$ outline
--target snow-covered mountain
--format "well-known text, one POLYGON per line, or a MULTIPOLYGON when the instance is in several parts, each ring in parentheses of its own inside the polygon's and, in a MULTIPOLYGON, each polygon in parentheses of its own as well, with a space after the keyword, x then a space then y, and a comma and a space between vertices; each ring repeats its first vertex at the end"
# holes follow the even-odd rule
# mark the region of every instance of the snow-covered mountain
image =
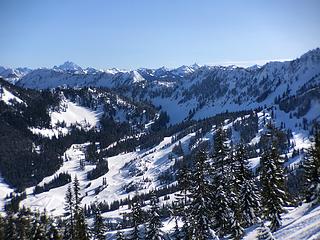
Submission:
POLYGON ((256 66, 247 68, 232 66, 227 67, 221 66, 200 66, 195 64, 191 66, 183 66, 176 69, 168 69, 164 67, 157 69, 141 69, 129 71, 122 71, 115 69, 100 71, 92 69, 87 71, 72 63, 68 62, 52 69, 37 69, 21 77, 17 85, 29 88, 41 89, 52 88, 60 86, 79 87, 90 86, 111 88, 126 96, 141 100, 149 100, 157 106, 161 106, 172 116, 171 122, 176 123, 188 118, 200 119, 215 114, 227 111, 250 109, 265 105, 269 105, 283 97, 293 96, 300 90, 306 89, 320 82, 320 49, 317 48, 306 53, 295 60, 284 62, 270 62, 260 67, 256 66))
POLYGON ((0 77, 4 78, 8 81, 12 83, 14 83, 20 79, 24 76, 32 71, 31 69, 23 67, 24 68, 11 68, 0 66, 0 77))
POLYGON ((54 66, 53 68, 54 70, 58 70, 59 72, 59 70, 67 72, 80 72, 84 70, 81 67, 74 63, 69 61, 67 61, 59 66, 54 66))
MULTIPOLYGON (((248 151, 248 162, 256 181, 259 181, 261 152, 266 141, 267 123, 271 122, 278 128, 277 132, 289 190, 295 205, 287 208, 288 212, 282 214, 283 226, 273 234, 280 239, 317 239, 320 234, 319 206, 315 207, 306 202, 299 206, 303 184, 301 173, 303 169, 301 164, 305 159, 305 150, 310 148, 313 123, 320 120, 320 49, 315 49, 292 61, 267 63, 263 66, 244 68, 233 66, 184 66, 174 69, 163 68, 151 69, 143 68, 129 71, 116 69, 99 70, 92 68, 84 69, 70 61, 51 69, 45 68, 26 71, 17 77, 19 81, 14 85, 0 79, 0 173, 0 203, 1 209, 10 203, 28 207, 34 210, 45 209, 51 214, 56 216, 64 214, 65 195, 70 181, 66 181, 62 176, 78 177, 83 204, 90 222, 95 204, 101 204, 104 218, 116 229, 130 211, 130 202, 135 194, 139 194, 147 204, 143 209, 147 210, 150 202, 147 196, 155 189, 162 206, 171 206, 177 192, 178 173, 183 165, 191 162, 195 152, 204 146, 212 153, 218 126, 222 127, 232 144, 244 143, 248 151), (21 192, 15 196, 6 197, 14 191, 21 192), (23 176, 17 180, 16 175, 23 176)), ((245 239, 256 239, 259 225, 255 224, 245 229, 245 239)), ((162 217, 164 225, 162 229, 165 233, 173 232, 173 218, 162 217)), ((115 239, 115 230, 107 233, 109 239, 115 239)), ((129 223, 121 232, 128 232, 129 223)))

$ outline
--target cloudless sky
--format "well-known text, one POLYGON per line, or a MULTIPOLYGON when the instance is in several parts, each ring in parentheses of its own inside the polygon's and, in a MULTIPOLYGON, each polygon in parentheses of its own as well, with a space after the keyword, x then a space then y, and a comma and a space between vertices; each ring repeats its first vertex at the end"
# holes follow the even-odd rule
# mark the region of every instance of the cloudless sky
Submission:
POLYGON ((155 0, 20 0, 0 0, 0 65, 13 67, 24 66, 35 68, 40 67, 51 67, 70 60, 84 67, 108 68, 113 67, 130 69, 142 67, 149 67, 154 68, 163 66, 172 67, 192 64, 196 62, 200 64, 247 63, 276 59, 292 59, 298 57, 305 52, 320 46, 320 0, 314 0, 155 0))

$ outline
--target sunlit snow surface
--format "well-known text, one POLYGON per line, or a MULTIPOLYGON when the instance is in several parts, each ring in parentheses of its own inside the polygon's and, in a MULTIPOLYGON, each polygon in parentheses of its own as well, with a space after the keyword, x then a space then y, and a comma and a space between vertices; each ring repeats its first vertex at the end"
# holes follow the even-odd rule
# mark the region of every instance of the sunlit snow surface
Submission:
MULTIPOLYGON (((132 183, 138 185, 138 193, 146 192, 157 187, 161 187, 157 177, 172 166, 176 160, 168 158, 173 148, 179 142, 172 142, 172 137, 167 137, 157 146, 148 150, 141 150, 134 152, 127 153, 108 158, 109 172, 97 179, 90 181, 86 180, 87 172, 94 168, 94 165, 86 165, 85 170, 80 170, 80 160, 84 158, 84 152, 87 144, 74 144, 65 152, 63 166, 54 174, 43 179, 40 185, 49 182, 57 174, 63 172, 67 172, 71 174, 73 179, 76 174, 79 179, 81 186, 81 193, 84 197, 82 203, 87 205, 97 201, 103 201, 110 202, 128 197, 133 197, 134 192, 126 193, 124 188, 132 183), (102 186, 102 178, 106 178, 107 182, 107 187, 102 187, 102 191, 95 195, 95 189, 102 186), (130 170, 139 170, 141 175, 130 174, 130 170)), ((311 209, 310 205, 305 204, 295 209, 291 209, 288 214, 283 215, 283 227, 274 234, 277 239, 318 239, 320 228, 320 208, 311 209)), ((64 199, 67 185, 33 196, 33 187, 27 189, 27 199, 23 200, 20 204, 36 209, 46 209, 50 214, 57 215, 63 215, 64 199)), ((65 100, 65 110, 51 113, 52 125, 55 126, 60 121, 65 121, 67 126, 76 123, 93 126, 98 125, 99 113, 95 112, 65 100)), ((287 127, 291 128, 293 132, 293 138, 291 139, 295 144, 296 149, 308 148, 311 145, 308 137, 308 131, 304 131, 301 127, 295 125, 298 120, 289 118, 289 114, 283 112, 275 108, 275 122, 278 127, 282 121, 286 123, 287 127)), ((255 137, 251 140, 251 144, 257 144, 261 136, 265 131, 264 120, 270 120, 270 112, 267 111, 258 113, 259 121, 259 131, 255 137)), ((123 218, 121 214, 128 211, 128 206, 122 206, 119 210, 103 213, 103 216, 112 219, 118 219, 123 218)), ((188 151, 188 147, 190 139, 196 133, 191 133, 180 139, 184 151, 188 151)), ((256 239, 257 231, 257 225, 246 230, 246 239, 256 239)), ((3 200, 6 195, 12 191, 6 184, 0 183, 0 196, 3 200)), ((318 104, 313 104, 310 110, 307 114, 308 119, 316 117, 318 104)), ((260 158, 253 158, 248 160, 253 170, 257 169, 260 163, 260 158)), ((166 232, 171 231, 174 225, 174 221, 165 220, 163 230, 166 232)), ((303 158, 299 156, 294 158, 290 158, 286 165, 298 164, 303 158)), ((212 141, 214 131, 213 129, 203 136, 203 140, 207 140, 212 141)), ((45 129, 39 130, 43 134, 47 131, 59 131, 55 127, 52 129, 45 129)), ((225 121, 225 128, 232 128, 231 121, 225 121)), ((235 142, 240 139, 236 132, 232 138, 235 142)), ((109 232, 110 239, 113 239, 114 232, 109 232)), ((175 197, 171 193, 169 203, 175 197)), ((163 196, 159 202, 164 203, 163 196)))
POLYGON ((63 122, 65 122, 68 127, 72 124, 78 123, 82 125, 89 124, 90 126, 94 126, 97 124, 98 120, 97 113, 94 112, 89 109, 79 106, 72 102, 66 100, 65 104, 66 106, 65 111, 56 112, 52 112, 51 117, 52 125, 54 126, 59 122, 65 121, 63 122))
POLYGON ((0 100, 2 100, 7 104, 11 104, 11 103, 12 100, 16 100, 19 104, 20 103, 24 102, 19 98, 14 95, 5 88, 4 87, 2 88, 3 90, 2 96, 0 96, 0 100))
POLYGON ((67 100, 62 101, 63 108, 59 111, 55 111, 50 113, 51 117, 51 122, 52 128, 48 129, 49 128, 29 128, 35 134, 39 134, 46 137, 58 136, 60 134, 64 135, 68 133, 68 128, 73 124, 79 125, 84 128, 88 129, 99 125, 99 118, 103 112, 99 111, 93 111, 87 108, 80 106, 75 103, 71 102, 67 100), (65 123, 66 127, 60 127, 58 124, 63 122, 65 123))

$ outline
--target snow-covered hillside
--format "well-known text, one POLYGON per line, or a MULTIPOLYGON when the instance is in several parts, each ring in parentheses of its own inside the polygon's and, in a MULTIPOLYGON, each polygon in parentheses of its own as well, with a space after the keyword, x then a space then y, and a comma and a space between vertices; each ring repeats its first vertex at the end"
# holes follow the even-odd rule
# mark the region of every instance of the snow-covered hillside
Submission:
POLYGON ((91 111, 93 110, 78 105, 68 100, 64 99, 61 103, 60 111, 53 111, 50 113, 51 121, 51 129, 45 128, 35 128, 33 127, 29 129, 35 134, 39 134, 43 136, 51 138, 53 136, 57 137, 61 134, 64 135, 68 133, 68 129, 71 125, 75 125, 80 126, 85 129, 88 129, 99 126, 99 118, 103 111, 91 111))
MULTIPOLYGON (((40 186, 52 180, 58 173, 68 172, 74 178, 76 175, 80 181, 81 193, 83 197, 82 204, 87 206, 93 203, 100 202, 106 202, 110 203, 117 200, 124 200, 129 197, 130 198, 137 194, 146 193, 151 190, 160 188, 165 186, 159 180, 159 176, 169 170, 175 163, 181 159, 172 155, 172 150, 176 145, 181 144, 183 151, 187 154, 190 148, 190 140, 197 135, 194 131, 177 140, 172 136, 164 138, 160 144, 148 150, 140 149, 134 152, 124 153, 111 157, 107 158, 109 170, 106 174, 96 179, 91 181, 87 179, 87 173, 94 168, 94 165, 87 164, 84 169, 80 169, 80 161, 85 159, 85 150, 88 144, 74 144, 65 152, 63 166, 54 174, 43 179, 39 184, 40 186), (133 186, 135 190, 126 190, 133 186), (107 185, 102 184, 105 178, 107 185)), ((319 207, 313 209, 310 204, 304 204, 297 208, 287 209, 290 211, 283 215, 283 227, 273 234, 278 239, 318 239, 320 228, 320 222, 319 207)), ((33 209, 46 209, 50 214, 57 215, 62 215, 64 211, 65 194, 68 184, 39 194, 33 194, 33 187, 27 189, 27 198, 21 202, 21 205, 27 206, 33 209)), ((291 140, 295 145, 288 154, 289 159, 285 166, 293 166, 301 161, 301 157, 290 158, 291 154, 294 149, 308 148, 310 144, 307 131, 305 131, 299 126, 289 126, 293 131, 293 136, 291 140)), ((259 130, 255 137, 251 141, 251 143, 257 142, 265 130, 264 122, 271 120, 271 111, 263 110, 257 114, 259 118, 258 122, 259 130)), ((125 205, 116 210, 104 213, 103 217, 113 220, 121 220, 123 214, 129 211, 128 206, 125 205)), ((276 124, 280 126, 281 122, 290 123, 289 119, 289 115, 278 109, 273 109, 274 120, 276 124)), ((232 139, 235 144, 239 139, 237 133, 233 128, 234 123, 241 121, 240 117, 231 122, 226 119, 224 129, 232 128, 234 132, 232 139)), ((246 234, 244 239, 256 239, 258 230, 258 224, 246 230, 246 234)), ((215 131, 215 126, 201 137, 200 141, 208 141, 212 143, 212 138, 215 131)), ((168 232, 173 231, 174 224, 172 220, 166 220, 163 229, 164 232, 168 232)), ((253 158, 248 160, 254 171, 259 165, 260 158, 253 158)), ((161 203, 168 204, 174 199, 174 194, 169 194, 169 199, 160 198, 161 203)), ((114 239, 115 231, 108 233, 109 239, 114 239)), ((312 108, 310 115, 314 112, 312 108)), ((127 233, 130 229, 123 231, 127 233)), ((200 144, 196 142, 192 144, 200 144)))
POLYGON ((320 82, 320 49, 316 49, 306 53, 296 60, 284 62, 270 62, 260 67, 254 67, 244 68, 232 66, 227 67, 221 66, 184 66, 174 69, 161 68, 157 69, 141 69, 129 71, 123 71, 116 69, 102 71, 92 69, 88 71, 82 69, 74 63, 68 62, 52 69, 36 69, 21 78, 17 83, 20 86, 39 89, 52 88, 60 86, 78 87, 89 86, 113 88, 128 96, 138 99, 148 99, 168 112, 171 117, 171 123, 177 123, 188 117, 199 119, 222 112, 249 109, 272 104, 276 98, 282 97, 293 96, 300 90, 320 82), (179 108, 179 114, 175 113, 179 108))
POLYGON ((4 101, 7 104, 11 104, 11 101, 17 101, 18 103, 22 103, 23 101, 18 97, 13 94, 4 87, 1 87, 1 84, 0 87, 0 100, 4 101))
POLYGON ((0 66, 0 77, 4 78, 11 83, 15 83, 24 76, 32 71, 31 69, 27 68, 15 68, 17 69, 11 68, 0 66))
MULTIPOLYGON (((320 119, 320 48, 306 53, 296 60, 283 62, 271 62, 259 67, 242 68, 233 66, 183 66, 179 68, 140 69, 127 71, 118 69, 98 70, 91 68, 84 69, 70 61, 51 69, 43 68, 14 75, 20 80, 14 85, 2 81, 0 96, 1 109, 0 114, 0 130, 6 135, 2 138, 13 150, 18 141, 25 154, 18 157, 20 164, 25 158, 29 169, 25 185, 11 180, 16 173, 11 165, 0 180, 0 203, 1 210, 11 199, 5 197, 15 191, 23 192, 26 187, 26 197, 19 204, 35 210, 45 210, 55 217, 64 214, 65 196, 69 183, 57 178, 61 173, 79 179, 83 207, 88 209, 87 215, 91 224, 92 210, 99 202, 104 208, 102 216, 115 225, 120 223, 131 209, 130 202, 135 195, 145 196, 156 189, 161 206, 169 206, 175 198, 178 172, 186 161, 192 162, 193 154, 204 146, 210 155, 214 150, 214 138, 221 124, 229 138, 228 145, 233 146, 242 142, 248 149, 248 161, 256 181, 260 181, 261 154, 267 142, 268 123, 272 123, 277 129, 277 135, 286 176, 294 186, 290 186, 296 206, 302 197, 302 184, 301 180, 302 164, 306 156, 305 152, 311 145, 311 135, 315 133, 312 125, 320 119), (50 165, 49 159, 55 161, 46 172, 34 166, 37 162, 31 156, 41 162, 40 167, 50 165), (93 175, 95 169, 98 173, 93 175)), ((288 212, 282 215, 284 225, 273 235, 278 239, 317 239, 320 235, 319 207, 303 203, 298 208, 288 207, 288 212)), ((255 239, 258 231, 258 224, 246 229, 246 239, 255 239)), ((163 232, 173 231, 173 220, 163 217, 163 232)), ((8 153, 2 166, 6 167, 14 157, 8 153)), ((113 240, 115 231, 108 231, 108 237, 113 240)), ((148 209, 149 200, 146 196, 144 209, 148 209)), ((7 153, 7 146, 1 147, 2 153, 7 153)))

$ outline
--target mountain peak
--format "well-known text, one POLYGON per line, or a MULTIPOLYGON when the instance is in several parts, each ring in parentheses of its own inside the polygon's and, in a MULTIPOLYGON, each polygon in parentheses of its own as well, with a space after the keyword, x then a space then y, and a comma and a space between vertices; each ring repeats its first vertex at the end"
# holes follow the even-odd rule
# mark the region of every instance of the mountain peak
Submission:
POLYGON ((67 61, 65 62, 59 66, 57 67, 58 66, 54 66, 55 71, 56 70, 69 71, 82 71, 82 68, 78 65, 70 61, 67 61))

